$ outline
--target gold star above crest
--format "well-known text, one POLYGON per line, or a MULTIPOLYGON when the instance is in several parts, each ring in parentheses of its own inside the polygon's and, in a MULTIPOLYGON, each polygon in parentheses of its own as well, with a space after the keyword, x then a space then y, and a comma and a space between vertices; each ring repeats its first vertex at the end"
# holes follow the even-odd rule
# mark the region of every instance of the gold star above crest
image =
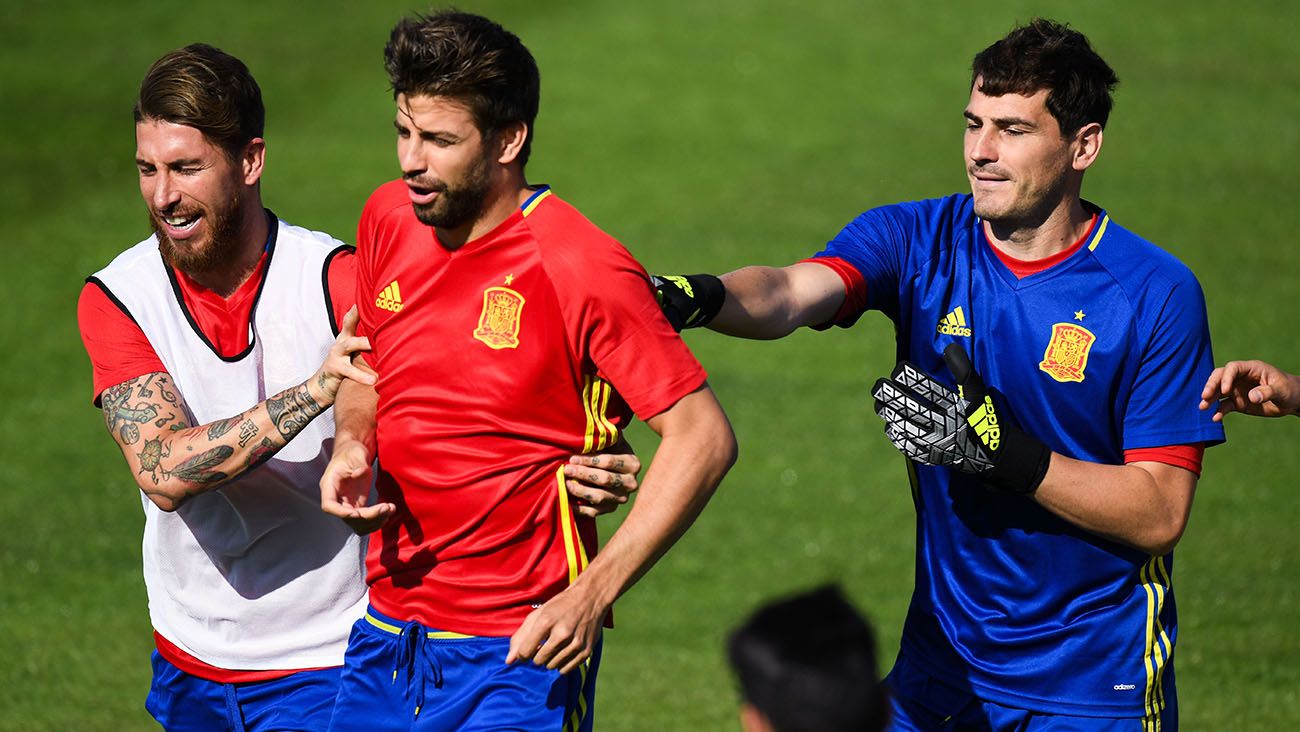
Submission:
POLYGON ((1079 321, 1083 321, 1086 314, 1081 310, 1074 312, 1075 320, 1079 321))
POLYGON ((511 285, 515 277, 513 274, 508 274, 504 280, 505 285, 511 285))

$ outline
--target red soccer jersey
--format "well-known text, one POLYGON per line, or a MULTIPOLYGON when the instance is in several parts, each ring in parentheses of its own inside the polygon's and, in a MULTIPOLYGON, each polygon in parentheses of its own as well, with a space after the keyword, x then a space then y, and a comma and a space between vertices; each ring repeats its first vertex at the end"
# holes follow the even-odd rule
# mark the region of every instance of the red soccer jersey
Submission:
POLYGON ((378 493, 398 511, 370 541, 367 567, 371 603, 382 613, 438 629, 476 635, 509 636, 531 610, 571 584, 595 549, 594 521, 576 516, 570 506, 561 469, 570 454, 596 451, 615 442, 633 413, 645 418, 659 414, 704 383, 705 372, 661 314, 645 271, 617 242, 544 187, 493 231, 449 252, 415 216, 404 184, 399 180, 382 185, 368 200, 359 225, 357 289, 362 333, 370 336, 372 365, 378 370, 378 493))

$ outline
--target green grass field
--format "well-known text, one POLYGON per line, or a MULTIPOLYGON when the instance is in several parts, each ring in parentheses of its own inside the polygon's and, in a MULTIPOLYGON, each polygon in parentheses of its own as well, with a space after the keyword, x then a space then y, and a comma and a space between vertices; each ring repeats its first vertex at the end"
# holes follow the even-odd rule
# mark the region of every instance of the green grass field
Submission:
MULTIPOLYGON (((624 243, 653 271, 723 271, 751 263, 785 264, 813 253, 852 216, 869 206, 963 189, 960 138, 970 56, 1020 21, 1042 14, 1069 21, 1088 34, 1122 79, 1101 160, 1084 187, 1119 222, 1170 249, 1198 272, 1206 292, 1218 359, 1260 356, 1300 370, 1296 171, 1300 166, 1300 58, 1293 31, 1300 21, 1295 2, 1209 2, 969 3, 662 1, 654 3, 464 2, 515 30, 537 55, 544 79, 530 179, 547 183, 624 243)), ((389 29, 408 3, 88 3, 5 3, 0 12, 0 216, 6 254, 0 339, 7 346, 0 403, 0 730, 135 730, 155 727, 141 705, 148 686, 151 642, 139 557, 141 515, 137 490, 90 401, 90 369, 76 334, 75 301, 84 277, 149 232, 132 167, 131 104, 144 69, 163 51, 203 39, 248 61, 267 97, 269 151, 263 198, 283 218, 351 240, 364 196, 395 173, 389 97, 379 55, 389 29)), ((735 694, 720 654, 725 631, 762 599, 838 579, 876 624, 885 666, 892 660, 912 584, 913 514, 901 460, 885 441, 869 405, 868 384, 893 365, 892 332, 886 319, 872 315, 850 331, 802 332, 776 344, 733 341, 706 332, 688 335, 737 429, 742 458, 694 530, 618 606, 619 627, 608 634, 596 723, 606 731, 735 729, 735 694)), ((1209 453, 1191 525, 1178 551, 1176 582, 1182 626, 1176 661, 1185 730, 1287 730, 1300 728, 1300 494, 1300 421, 1231 420, 1230 443, 1209 453)), ((647 430, 631 435, 646 457, 654 450, 647 430)))

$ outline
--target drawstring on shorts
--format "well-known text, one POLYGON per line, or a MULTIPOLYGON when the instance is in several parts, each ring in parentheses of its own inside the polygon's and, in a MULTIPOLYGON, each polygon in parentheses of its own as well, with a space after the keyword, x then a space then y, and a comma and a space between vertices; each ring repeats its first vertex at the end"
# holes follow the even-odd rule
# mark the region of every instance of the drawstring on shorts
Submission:
POLYGON ((396 665, 393 671, 392 683, 396 683, 399 670, 404 668, 407 675, 407 696, 409 697, 413 685, 415 693, 415 705, 414 716, 418 717, 420 711, 424 705, 426 676, 431 678, 435 689, 443 689, 443 671, 441 662, 435 649, 427 646, 428 632, 418 621, 411 621, 403 625, 398 636, 398 653, 396 665))

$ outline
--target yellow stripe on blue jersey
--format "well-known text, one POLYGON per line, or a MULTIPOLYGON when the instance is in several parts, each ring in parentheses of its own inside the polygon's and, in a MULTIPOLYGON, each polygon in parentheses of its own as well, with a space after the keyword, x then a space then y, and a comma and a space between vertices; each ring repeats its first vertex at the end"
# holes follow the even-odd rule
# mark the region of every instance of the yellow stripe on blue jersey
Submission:
POLYGON ((1108 215, 1104 215, 1098 228, 1098 232, 1092 241, 1087 248, 1091 251, 1095 250, 1105 234, 1110 220, 1108 215))
POLYGON ((1144 661, 1146 676, 1144 730, 1148 727, 1154 732, 1160 730, 1160 714, 1165 706, 1163 691, 1163 676, 1173 650, 1172 643, 1165 630, 1160 619, 1171 582, 1162 557, 1153 557, 1141 568, 1140 577, 1147 599, 1147 614, 1145 630, 1144 661))

